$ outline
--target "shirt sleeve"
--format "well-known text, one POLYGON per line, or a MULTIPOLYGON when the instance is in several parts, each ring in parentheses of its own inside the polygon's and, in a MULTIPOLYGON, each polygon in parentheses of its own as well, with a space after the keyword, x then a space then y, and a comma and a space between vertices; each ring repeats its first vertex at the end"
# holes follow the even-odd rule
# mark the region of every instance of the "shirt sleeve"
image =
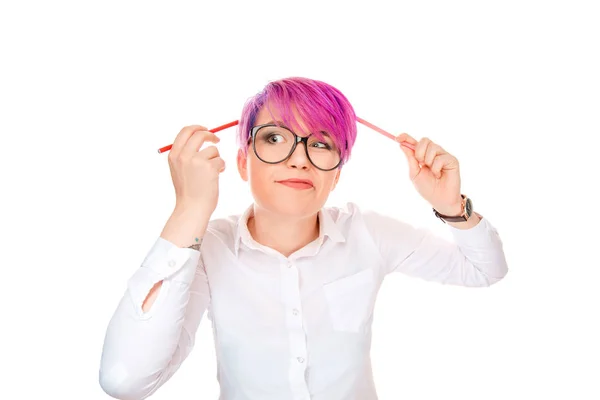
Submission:
POLYGON ((459 229, 447 224, 454 241, 449 241, 425 228, 417 228, 405 222, 371 211, 363 213, 363 219, 370 234, 381 255, 386 274, 393 272, 399 272, 410 276, 451 285, 474 287, 490 286, 503 278, 508 272, 502 241, 497 231, 487 219, 477 213, 481 219, 476 226, 469 229, 459 229))
POLYGON ((165 239, 159 237, 140 266, 128 280, 126 292, 120 301, 109 323, 105 336, 100 365, 99 378, 102 389, 111 396, 120 399, 144 399, 152 394, 176 372, 192 350, 196 333, 201 319, 210 302, 210 297, 206 272, 202 261, 201 252, 191 249, 178 247, 165 239), (142 305, 152 287, 161 280, 163 281, 159 294, 148 312, 142 312, 142 305))

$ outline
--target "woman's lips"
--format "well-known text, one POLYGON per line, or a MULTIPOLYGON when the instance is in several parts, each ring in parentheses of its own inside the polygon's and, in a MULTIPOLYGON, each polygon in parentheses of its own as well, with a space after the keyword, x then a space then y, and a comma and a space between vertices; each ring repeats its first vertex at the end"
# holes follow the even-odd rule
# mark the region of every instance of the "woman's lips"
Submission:
POLYGON ((306 181, 292 180, 286 180, 284 181, 277 181, 277 183, 296 189, 304 190, 313 188, 312 184, 306 181))

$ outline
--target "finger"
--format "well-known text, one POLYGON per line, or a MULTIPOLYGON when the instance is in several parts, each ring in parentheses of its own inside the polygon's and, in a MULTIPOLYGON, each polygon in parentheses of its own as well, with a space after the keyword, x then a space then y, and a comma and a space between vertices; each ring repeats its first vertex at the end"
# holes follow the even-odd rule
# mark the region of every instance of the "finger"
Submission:
POLYGON ((424 164, 424 160, 427 149, 431 142, 431 140, 425 137, 424 136, 417 144, 415 148, 415 157, 419 163, 423 165, 424 164))
POLYGON ((399 143, 406 142, 413 145, 413 146, 417 144, 417 140, 412 137, 406 133, 403 133, 399 135, 394 139, 399 143))
POLYGON ((418 174, 419 174, 420 170, 419 164, 414 155, 414 151, 413 150, 401 145, 400 147, 403 152, 405 155, 408 163, 409 171, 409 176, 412 181, 418 174))
POLYGON ((221 172, 225 169, 225 165, 224 161, 220 156, 219 152, 216 146, 208 146, 208 147, 197 153, 195 157, 200 157, 206 159, 213 168, 219 172, 221 172))
POLYGON ((431 167, 433 162, 434 158, 438 155, 444 154, 442 147, 432 142, 431 141, 427 149, 424 159, 424 164, 430 167, 431 167))
POLYGON ((431 165, 430 169, 433 175, 438 179, 442 178, 441 177, 442 171, 441 173, 445 160, 444 162, 443 156, 437 156, 433 161, 432 165, 431 165))
POLYGON ((187 156, 191 157, 195 155, 206 141, 217 143, 221 140, 214 133, 204 130, 194 132, 185 145, 181 152, 181 155, 187 156))
POLYGON ((224 171, 225 169, 225 162, 221 157, 217 157, 210 160, 211 165, 220 173, 224 171))
POLYGON ((203 126, 199 125, 191 125, 185 127, 179 132, 174 141, 172 147, 169 154, 175 156, 180 154, 185 144, 195 131, 202 130, 207 130, 207 128, 203 126))
POLYGON ((211 160, 212 159, 220 156, 219 152, 216 146, 212 145, 211 145, 202 150, 197 153, 197 156, 201 157, 207 160, 211 160))
POLYGON ((442 175, 444 170, 448 170, 456 168, 458 166, 458 162, 455 157, 447 153, 436 156, 430 168, 433 175, 438 179, 440 179, 442 175))

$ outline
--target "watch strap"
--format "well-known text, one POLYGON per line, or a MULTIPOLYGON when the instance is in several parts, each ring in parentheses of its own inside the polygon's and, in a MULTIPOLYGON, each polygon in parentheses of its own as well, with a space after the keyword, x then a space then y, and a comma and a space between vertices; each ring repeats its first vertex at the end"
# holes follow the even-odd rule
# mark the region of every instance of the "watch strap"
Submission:
POLYGON ((468 213, 466 208, 467 196, 463 194, 461 194, 462 200, 462 211, 461 215, 457 216, 448 216, 441 214, 434 208, 433 209, 434 215, 442 220, 444 223, 449 222, 462 222, 467 221, 470 216, 468 213))

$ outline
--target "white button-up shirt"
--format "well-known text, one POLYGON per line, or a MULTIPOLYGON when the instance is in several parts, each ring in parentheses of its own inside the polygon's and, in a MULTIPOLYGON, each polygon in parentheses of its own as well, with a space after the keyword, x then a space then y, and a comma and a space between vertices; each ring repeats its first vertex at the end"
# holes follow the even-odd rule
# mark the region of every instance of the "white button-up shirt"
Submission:
POLYGON ((288 257, 253 240, 247 228, 247 221, 253 210, 252 205, 241 215, 211 220, 199 251, 179 247, 159 237, 140 266, 128 281, 128 287, 107 328, 100 369, 100 384, 109 395, 121 399, 142 399, 152 394, 176 372, 193 348, 196 331, 205 312, 212 325, 216 349, 220 400, 377 400, 370 362, 371 327, 376 296, 385 276, 393 271, 445 284, 467 286, 488 286, 502 279, 508 271, 500 237, 495 229, 485 217, 473 228, 461 230, 448 225, 454 239, 452 243, 428 231, 371 211, 362 211, 352 202, 343 207, 324 207, 319 213, 320 236, 288 257), (142 312, 142 304, 153 285, 163 279, 159 295, 149 311, 142 312))

